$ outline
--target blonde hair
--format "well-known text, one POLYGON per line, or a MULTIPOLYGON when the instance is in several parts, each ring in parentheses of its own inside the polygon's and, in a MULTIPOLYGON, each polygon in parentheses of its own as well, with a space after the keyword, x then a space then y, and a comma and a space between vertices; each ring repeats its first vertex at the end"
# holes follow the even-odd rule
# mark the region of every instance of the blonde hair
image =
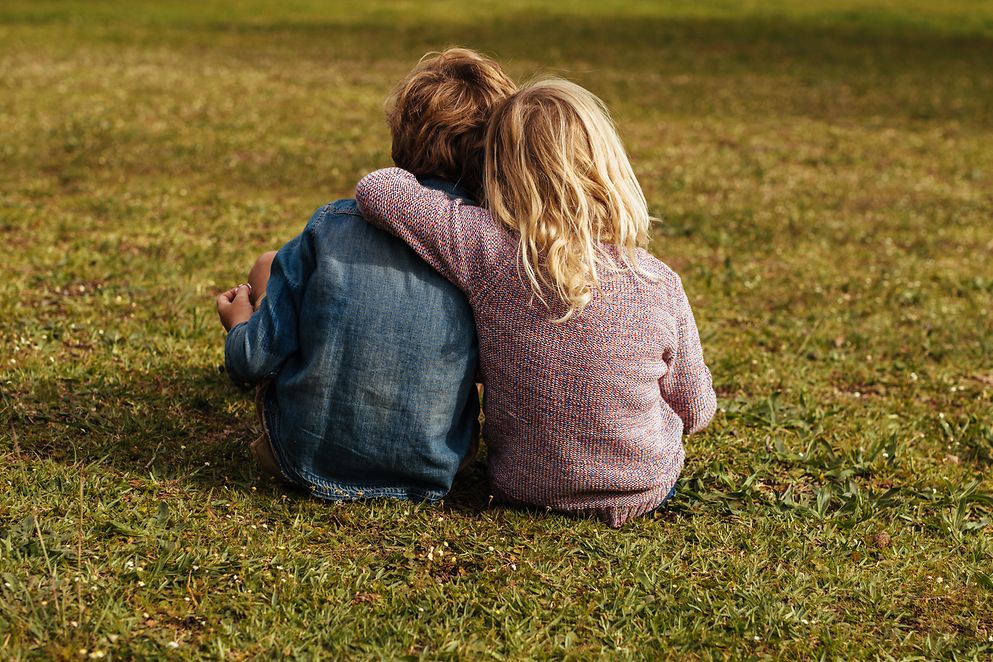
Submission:
POLYGON ((600 288, 604 273, 628 269, 645 276, 637 262, 636 250, 648 243, 651 219, 643 193, 603 101, 582 87, 562 79, 546 79, 525 86, 495 109, 487 132, 484 183, 487 204, 495 220, 520 234, 519 261, 536 297, 552 311, 544 293, 552 291, 567 309, 556 321, 563 322, 582 312, 600 288), (606 247, 617 246, 616 259, 606 247))
POLYGON ((450 48, 442 52, 426 54, 417 65, 395 88, 386 103, 387 120, 392 136, 392 156, 396 165, 420 176, 434 176, 459 183, 472 195, 481 199, 484 142, 487 125, 494 107, 518 89, 514 83, 494 60, 472 50, 463 48, 450 48))

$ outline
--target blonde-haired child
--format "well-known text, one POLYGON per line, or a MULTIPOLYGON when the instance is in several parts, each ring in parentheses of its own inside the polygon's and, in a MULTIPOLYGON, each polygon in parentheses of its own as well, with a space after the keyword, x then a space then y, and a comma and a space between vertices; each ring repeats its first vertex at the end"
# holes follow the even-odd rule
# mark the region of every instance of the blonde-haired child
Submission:
POLYGON ((681 436, 704 428, 715 413, 716 400, 693 315, 678 275, 645 251, 651 222, 645 199, 604 105, 594 95, 569 81, 554 79, 531 84, 510 97, 494 112, 487 134, 484 185, 488 210, 452 200, 419 184, 411 174, 394 168, 373 172, 359 183, 356 196, 364 217, 406 241, 420 256, 466 293, 475 316, 485 387, 486 441, 493 494, 506 502, 548 507, 568 513, 594 514, 615 528, 630 518, 653 510, 670 497, 685 460, 681 436))

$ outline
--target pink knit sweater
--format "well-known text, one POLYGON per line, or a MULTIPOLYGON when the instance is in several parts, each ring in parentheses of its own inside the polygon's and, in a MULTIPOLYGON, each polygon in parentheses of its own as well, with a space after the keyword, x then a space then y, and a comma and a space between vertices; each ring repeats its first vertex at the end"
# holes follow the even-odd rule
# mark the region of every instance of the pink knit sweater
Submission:
POLYGON ((485 392, 486 439, 493 495, 503 501, 551 508, 569 513, 594 514, 613 527, 657 507, 673 486, 685 461, 681 435, 705 428, 715 412, 716 400, 692 312, 678 275, 646 252, 639 251, 639 265, 656 279, 645 280, 628 273, 612 276, 580 316, 561 324, 552 323, 552 314, 536 299, 518 270, 518 235, 495 223, 487 210, 468 205, 419 184, 414 175, 393 167, 367 175, 358 185, 356 197, 366 219, 403 239, 424 259, 465 293, 475 314, 485 392))

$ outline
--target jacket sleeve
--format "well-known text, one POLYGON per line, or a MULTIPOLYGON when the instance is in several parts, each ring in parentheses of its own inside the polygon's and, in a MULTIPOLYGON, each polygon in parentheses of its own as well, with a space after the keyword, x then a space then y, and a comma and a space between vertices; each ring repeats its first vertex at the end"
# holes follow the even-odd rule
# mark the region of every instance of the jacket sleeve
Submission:
POLYGON ((228 333, 225 344, 225 367, 232 381, 241 386, 258 384, 274 376, 288 357, 299 349, 298 327, 301 299, 308 281, 315 268, 315 229, 328 212, 326 207, 316 211, 304 231, 278 250, 273 262, 264 298, 250 319, 232 328, 228 333))
POLYGON ((478 267, 484 238, 495 230, 487 210, 448 197, 445 193, 421 185, 413 174, 398 168, 387 168, 370 173, 359 182, 356 191, 356 199, 363 217, 374 225, 389 232, 404 241, 423 259, 447 279, 469 295, 483 282, 478 267))
POLYGON ((660 381, 661 397, 683 421, 685 435, 704 430, 714 416, 717 404, 711 374, 705 363, 699 334, 691 308, 680 282, 678 290, 680 303, 676 312, 677 330, 677 346, 672 356, 668 371, 660 381))

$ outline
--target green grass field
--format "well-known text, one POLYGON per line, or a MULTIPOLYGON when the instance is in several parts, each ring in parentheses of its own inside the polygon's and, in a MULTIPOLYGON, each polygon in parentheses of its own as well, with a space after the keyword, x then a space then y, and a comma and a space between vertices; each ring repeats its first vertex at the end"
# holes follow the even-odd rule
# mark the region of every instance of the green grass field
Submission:
POLYGON ((847 0, 747 2, 499 2, 260 2, 141 3, 4 0, 0 13, 0 659, 353 657, 474 658, 988 658, 993 650, 993 3, 847 0), (652 249, 684 276, 722 406, 709 431, 689 441, 679 497, 667 512, 613 531, 594 521, 504 509, 490 503, 483 464, 439 508, 392 501, 330 505, 272 487, 250 466, 245 445, 255 435, 251 403, 220 374, 223 338, 211 301, 217 291, 241 281, 255 255, 289 240, 323 202, 350 195, 361 174, 390 163, 382 99, 422 54, 456 43, 490 52, 520 81, 547 71, 566 75, 601 95, 612 108, 654 213, 662 218, 652 249))

